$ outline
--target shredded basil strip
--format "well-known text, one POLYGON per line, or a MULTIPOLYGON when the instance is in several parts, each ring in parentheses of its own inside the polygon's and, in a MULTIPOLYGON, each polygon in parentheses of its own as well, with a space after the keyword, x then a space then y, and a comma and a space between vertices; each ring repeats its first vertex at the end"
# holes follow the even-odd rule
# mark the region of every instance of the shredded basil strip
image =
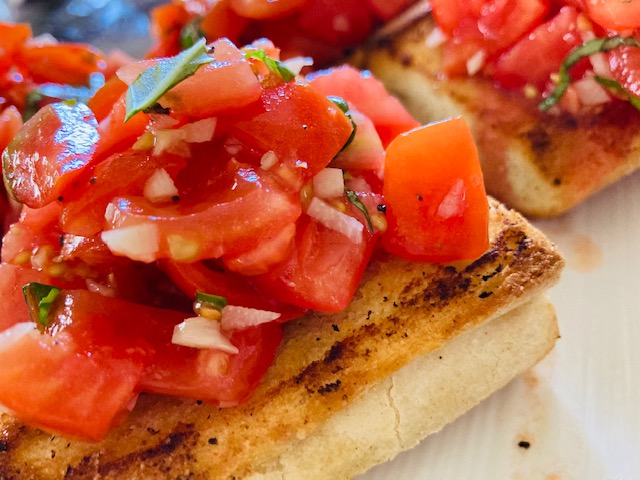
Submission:
POLYGON ((201 17, 197 17, 188 23, 181 29, 180 34, 179 41, 180 47, 184 50, 189 48, 193 46, 200 38, 204 37, 204 35, 200 28, 200 26, 202 19, 201 17))
POLYGON ((345 195, 348 201, 353 204, 356 208, 362 212, 365 217, 367 224, 368 229, 370 233, 374 233, 374 228, 368 211, 366 207, 355 192, 349 189, 345 189, 345 195))
POLYGON ((595 80, 604 87, 614 91, 619 94, 623 95, 636 109, 640 110, 640 98, 630 92, 621 85, 621 84, 614 80, 607 78, 599 76, 594 76, 595 80))
POLYGON ((23 293, 27 304, 32 321, 36 322, 47 327, 47 320, 50 312, 51 306, 61 290, 57 287, 52 286, 35 282, 27 283, 23 288, 23 293))
POLYGON ((333 103, 347 116, 350 121, 352 125, 352 133, 338 153, 344 151, 352 142, 356 134, 357 126, 349 112, 349 106, 347 102, 341 97, 337 96, 328 96, 327 98, 333 103))
POLYGON ((206 293, 198 291, 196 294, 196 302, 199 302, 200 304, 210 306, 216 309, 221 310, 228 304, 227 299, 224 297, 206 293))
POLYGON ((598 38, 586 41, 581 45, 572 50, 565 58, 562 63, 559 72, 559 79, 556 86, 549 96, 539 103, 538 108, 543 111, 547 110, 557 103, 564 94, 571 83, 571 78, 569 70, 582 59, 594 54, 613 50, 625 46, 629 46, 640 47, 640 42, 633 37, 612 36, 614 37, 598 38))
POLYGON ((201 38, 188 49, 173 57, 160 59, 157 64, 143 71, 129 87, 126 96, 126 113, 125 122, 135 114, 148 108, 155 104, 160 97, 173 87, 196 72, 199 67, 212 62, 214 58, 208 54, 205 38, 201 38))
POLYGON ((248 59, 253 58, 262 61, 270 72, 279 76, 286 82, 287 82, 295 78, 295 74, 282 62, 269 57, 263 49, 249 49, 244 51, 244 56, 248 59))

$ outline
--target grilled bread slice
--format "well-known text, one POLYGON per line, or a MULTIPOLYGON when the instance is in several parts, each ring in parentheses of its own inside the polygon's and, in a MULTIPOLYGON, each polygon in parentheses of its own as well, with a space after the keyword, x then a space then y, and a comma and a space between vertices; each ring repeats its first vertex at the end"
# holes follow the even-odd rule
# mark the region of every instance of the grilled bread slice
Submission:
POLYGON ((24 426, 5 414, 0 419, 0 478, 112 478, 125 479, 176 478, 258 478, 273 479, 348 478, 390 458, 445 425, 541 359, 552 348, 558 335, 555 313, 544 297, 544 291, 558 280, 564 261, 553 245, 518 214, 491 200, 491 247, 479 260, 445 265, 411 263, 385 254, 373 260, 353 301, 345 311, 337 314, 313 313, 285 325, 285 338, 276 360, 252 398, 241 406, 223 409, 198 402, 160 396, 142 395, 132 414, 103 441, 96 444, 74 441, 24 426))
POLYGON ((381 35, 351 60, 361 68, 368 68, 398 97, 419 121, 428 122, 461 115, 468 121, 477 142, 488 192, 509 206, 528 216, 549 217, 561 214, 596 192, 640 167, 640 113, 627 102, 610 102, 597 113, 577 115, 566 113, 547 113, 539 111, 536 101, 527 99, 518 92, 508 92, 499 88, 490 80, 480 77, 458 78, 443 78, 441 73, 442 48, 428 45, 435 25, 428 13, 401 29, 381 35))

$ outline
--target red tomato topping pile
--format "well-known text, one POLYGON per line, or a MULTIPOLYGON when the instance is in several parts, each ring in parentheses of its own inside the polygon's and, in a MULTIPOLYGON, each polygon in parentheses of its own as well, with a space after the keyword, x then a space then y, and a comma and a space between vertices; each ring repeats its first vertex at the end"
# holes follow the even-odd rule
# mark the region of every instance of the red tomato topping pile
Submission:
POLYGON ((152 32, 156 42, 148 56, 160 56, 175 55, 189 44, 190 38, 204 36, 210 41, 226 36, 236 43, 250 43, 262 37, 269 38, 282 49, 282 59, 297 56, 312 56, 317 68, 339 59, 347 48, 355 46, 366 40, 376 27, 393 18, 416 0, 276 0, 174 0, 156 8, 151 12, 152 32))
POLYGON ((614 0, 519 0, 515 1, 497 0, 451 1, 445 0, 432 0, 433 16, 444 36, 444 71, 450 75, 472 75, 482 73, 506 88, 522 90, 526 97, 536 99, 546 98, 547 105, 541 104, 542 108, 558 103, 562 109, 575 113, 599 107, 615 99, 630 100, 640 95, 640 7, 637 3, 614 0), (603 42, 592 48, 596 42, 617 37, 628 38, 624 46, 603 42), (561 69, 566 67, 570 78, 562 78, 561 69), (577 55, 579 61, 569 62, 570 54, 577 55), (584 42, 591 42, 591 48, 582 48, 584 42))
POLYGON ((346 66, 319 72, 306 80, 293 74, 270 42, 263 40, 240 50, 225 38, 206 47, 202 41, 174 58, 153 59, 125 66, 85 104, 55 103, 46 106, 25 123, 3 153, 3 176, 12 195, 26 206, 3 240, 0 285, 3 301, 0 311, 0 403, 26 422, 53 431, 98 441, 133 404, 140 391, 201 399, 228 407, 243 401, 253 392, 275 355, 281 339, 280 323, 303 315, 308 308, 333 313, 348 306, 374 250, 379 247, 411 260, 440 262, 478 257, 487 247, 488 206, 473 140, 464 122, 459 119, 421 128, 370 74, 346 66))

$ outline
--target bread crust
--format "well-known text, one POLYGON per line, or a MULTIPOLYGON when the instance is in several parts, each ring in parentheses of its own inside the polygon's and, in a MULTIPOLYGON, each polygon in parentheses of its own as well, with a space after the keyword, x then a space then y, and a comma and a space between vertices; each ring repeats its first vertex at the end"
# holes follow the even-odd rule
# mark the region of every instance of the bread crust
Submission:
MULTIPOLYGON (((564 262, 553 244, 517 214, 491 200, 491 248, 476 261, 445 265, 421 264, 381 255, 372 262, 351 305, 339 314, 311 314, 285 325, 285 339, 276 360, 252 398, 241 406, 223 409, 193 401, 150 395, 142 395, 133 413, 102 442, 95 444, 66 439, 23 426, 5 414, 0 421, 0 477, 17 478, 222 478, 247 478, 267 472, 275 474, 280 461, 291 455, 292 446, 318 435, 335 415, 343 415, 375 389, 388 382, 394 373, 471 332, 518 309, 539 296, 558 279, 564 262)), ((503 378, 491 386, 492 391, 545 354, 557 336, 555 320, 546 307, 540 313, 545 325, 536 344, 544 345, 514 369, 495 366, 503 378)), ((360 461, 355 451, 345 451, 344 469, 336 476, 346 478, 398 453, 396 448, 360 461)), ((397 445, 404 450, 435 428, 430 426, 397 445)), ((460 405, 464 406, 451 414, 457 416, 489 393, 485 392, 460 405)), ((323 446, 338 440, 320 435, 323 446)), ((437 427, 453 418, 447 415, 437 427)))
POLYGON ((405 105, 418 120, 425 123, 461 115, 468 121, 477 142, 488 192, 509 206, 528 216, 549 217, 561 214, 603 188, 640 167, 640 113, 629 102, 615 101, 605 105, 600 111, 574 115, 567 112, 549 113, 540 111, 535 100, 526 99, 520 92, 510 92, 499 88, 490 80, 482 77, 444 78, 441 73, 442 47, 429 47, 426 41, 436 25, 429 14, 400 31, 377 39, 351 59, 358 67, 370 69, 405 105))

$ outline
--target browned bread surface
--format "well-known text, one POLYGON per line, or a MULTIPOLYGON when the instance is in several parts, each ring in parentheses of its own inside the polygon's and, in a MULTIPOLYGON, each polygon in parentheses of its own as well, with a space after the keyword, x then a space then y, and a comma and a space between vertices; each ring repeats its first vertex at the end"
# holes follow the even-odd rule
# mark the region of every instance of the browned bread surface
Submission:
POLYGON ((540 112, 535 101, 526 99, 518 92, 508 92, 496 87, 491 81, 481 77, 461 78, 443 78, 441 74, 441 48, 428 46, 426 41, 434 27, 431 16, 426 16, 399 33, 379 39, 352 59, 360 67, 369 69, 386 84, 387 88, 398 96, 413 115, 423 123, 461 115, 467 119, 478 145, 488 192, 509 206, 528 216, 547 217, 561 214, 594 193, 640 167, 640 113, 627 102, 611 102, 598 113, 577 115, 540 112))
POLYGON ((276 361, 251 400, 242 406, 224 409, 197 402, 150 395, 142 396, 130 417, 101 443, 94 444, 70 440, 21 425, 5 414, 0 419, 0 478, 244 478, 266 474, 266 478, 306 478, 295 465, 312 465, 299 455, 320 455, 340 451, 342 468, 327 478, 347 478, 391 457, 460 414, 541 358, 552 346, 557 334, 554 311, 545 303, 535 300, 558 279, 564 261, 551 243, 518 215, 491 201, 491 247, 479 260, 453 265, 416 264, 387 256, 377 258, 368 269, 356 297, 345 311, 337 314, 312 314, 286 325, 285 339, 276 361), (404 376, 408 391, 430 385, 447 385, 446 376, 475 379, 488 387, 466 387, 464 381, 452 384, 444 400, 426 406, 424 401, 405 393, 399 395, 396 407, 407 414, 398 418, 407 426, 392 429, 393 438, 375 448, 332 435, 354 417, 359 425, 357 412, 385 402, 389 382, 400 384, 403 370, 404 376), (454 338, 460 344, 457 357, 449 354, 454 338), (434 417, 421 427, 413 416, 434 417), (477 344, 493 344, 496 350, 476 348, 477 344), (434 358, 447 359, 436 369, 434 358), (443 405, 457 406, 442 412, 443 405), (501 341, 491 338, 493 330, 501 341))

